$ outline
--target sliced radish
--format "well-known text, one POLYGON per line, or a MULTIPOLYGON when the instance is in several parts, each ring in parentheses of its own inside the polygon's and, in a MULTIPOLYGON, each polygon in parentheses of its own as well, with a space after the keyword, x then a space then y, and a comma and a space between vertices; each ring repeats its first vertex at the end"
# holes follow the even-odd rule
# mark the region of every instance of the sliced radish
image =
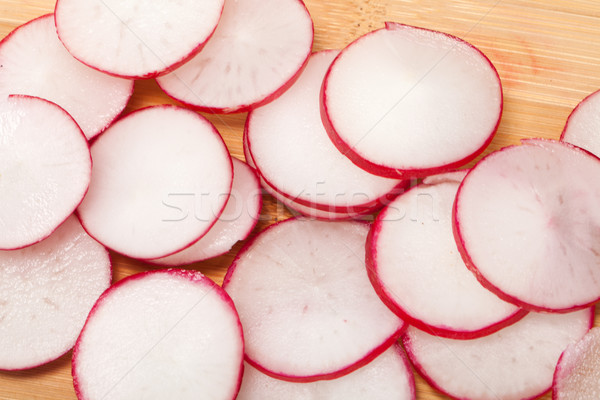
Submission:
POLYGON ((174 106, 156 106, 137 111, 120 120, 107 129, 93 144, 91 150, 94 163, 89 191, 79 208, 78 213, 84 227, 93 237, 108 247, 130 257, 145 259, 164 257, 181 250, 195 242, 209 230, 219 217, 229 197, 233 176, 231 159, 223 141, 213 125, 197 113, 174 106))
POLYGON ((324 75, 339 51, 329 50, 313 54, 298 80, 282 96, 270 103, 254 110, 249 114, 246 122, 245 133, 250 152, 260 174, 269 185, 295 202, 317 209, 344 213, 361 212, 372 212, 387 202, 387 195, 396 190, 401 190, 403 183, 397 180, 379 177, 371 174, 358 167, 340 153, 331 142, 320 118, 319 95, 324 75))
POLYGON ((313 27, 311 17, 301 0, 236 0, 226 1, 221 20, 214 34, 202 51, 188 62, 173 72, 157 79, 159 86, 170 96, 192 107, 211 112, 226 113, 246 111, 271 100, 283 92, 292 82, 310 55, 313 39, 313 27))
POLYGON ((131 78, 149 78, 173 69, 193 56, 203 45, 213 33, 221 16, 225 0, 183 0, 163 2, 149 2, 138 0, 121 1, 113 0, 57 0, 55 10, 55 17, 58 34, 64 45, 73 56, 89 66, 113 75, 131 78))
POLYGON ((443 33, 395 23, 387 23, 385 28, 368 33, 347 46, 332 64, 324 81, 322 95, 322 115, 330 137, 339 150, 359 166, 374 174, 391 177, 405 177, 409 175, 425 175, 446 170, 465 164, 482 151, 492 139, 500 119, 502 108, 502 91, 499 76, 491 63, 478 49, 458 38, 443 33))
POLYGON ((388 348, 397 338, 405 324, 384 306, 369 283, 364 264, 364 243, 369 228, 368 224, 357 222, 341 222, 337 223, 291 219, 271 226, 256 237, 234 260, 225 278, 223 286, 236 304, 246 337, 246 359, 254 366, 272 376, 292 381, 311 381, 339 377, 364 365, 388 348))
POLYGON ((422 376, 435 388, 445 394, 457 399, 498 400, 512 400, 531 399, 544 393, 551 387, 553 372, 560 355, 568 345, 580 339, 592 325, 595 310, 591 308, 571 313, 561 314, 530 313, 518 322, 488 336, 470 340, 461 340, 442 338, 428 334, 413 327, 409 327, 403 339, 406 350, 413 364, 422 376))
POLYGON ((597 238, 600 231, 600 211, 596 205, 600 196, 600 160, 587 152, 564 142, 538 139, 529 139, 520 146, 507 147, 486 157, 473 168, 463 181, 456 198, 454 215, 456 240, 465 261, 484 285, 506 300, 533 310, 568 311, 589 305, 600 299, 600 243, 597 238))
POLYGON ((23 96, 12 96, 0 104, 0 178, 0 194, 2 198, 2 207, 0 211, 0 248, 5 250, 21 248, 37 242, 49 236, 58 226, 70 216, 82 200, 90 182, 91 164, 89 148, 85 137, 77 124, 63 109, 53 103, 35 97, 23 96))
POLYGON ((151 260, 155 264, 172 266, 188 264, 196 262, 221 255, 230 250, 237 241, 245 239, 254 228, 259 219, 262 201, 259 178, 254 170, 247 164, 232 157, 234 174, 232 190, 223 213, 206 235, 189 247, 168 257, 151 260))
POLYGON ((133 81, 109 76, 88 67, 73 58, 58 39, 53 15, 49 14, 22 25, 5 38, 0 44, 0 98, 4 98, 11 94, 21 94, 39 97, 54 102, 65 109, 77 122, 89 140, 104 129, 122 112, 133 92, 133 81))
POLYGON ((586 97, 583 101, 578 104, 569 117, 562 133, 561 140, 568 142, 583 148, 597 155, 600 155, 600 90, 586 97))
POLYGON ((294 383, 272 378, 256 369, 249 364, 245 365, 241 388, 236 400, 273 400, 277 399, 294 400, 317 399, 339 400, 354 399, 383 400, 404 400, 415 399, 414 377, 403 350, 400 345, 395 344, 367 365, 345 376, 332 380, 319 381, 310 383, 294 383))
POLYGON ((72 371, 75 389, 79 399, 93 400, 98 399, 198 399, 231 400, 235 398, 240 385, 243 362, 243 336, 237 313, 231 300, 221 288, 197 271, 163 270, 134 275, 120 281, 104 293, 92 309, 74 349, 72 363, 72 371))
POLYGON ((439 336, 465 339, 487 335, 523 317, 527 313, 516 306, 506 302, 482 286, 464 264, 456 245, 452 231, 452 211, 455 195, 466 171, 460 171, 426 178, 422 184, 401 195, 381 212, 371 229, 367 242, 367 267, 370 279, 381 298, 392 310, 412 325, 439 336))
POLYGON ((593 328, 580 340, 569 345, 560 357, 554 374, 553 385, 553 400, 584 399, 598 399, 600 392, 600 328, 593 328))
POLYGON ((0 251, 0 303, 2 307, 0 314, 0 369, 10 370, 32 368, 54 360, 68 351, 74 344, 94 303, 111 282, 111 263, 106 249, 87 235, 75 217, 71 216, 49 237, 41 242, 23 249, 10 251, 0 251))

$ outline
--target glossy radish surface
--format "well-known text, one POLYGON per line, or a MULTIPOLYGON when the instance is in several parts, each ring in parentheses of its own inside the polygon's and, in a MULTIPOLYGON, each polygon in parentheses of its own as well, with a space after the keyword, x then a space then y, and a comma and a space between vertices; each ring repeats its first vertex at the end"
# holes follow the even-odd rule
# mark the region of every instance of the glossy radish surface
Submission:
POLYGON ((132 78, 145 78, 152 77, 176 67, 196 53, 213 33, 221 16, 224 0, 143 1, 137 0, 122 1, 116 0, 57 0, 55 10, 55 17, 58 34, 62 42, 72 55, 89 66, 113 75, 132 78))
POLYGON ((231 193, 224 210, 215 224, 210 228, 209 232, 191 246, 168 257, 151 260, 154 264, 174 266, 188 264, 221 255, 230 250, 237 241, 246 239, 258 221, 262 204, 260 181, 255 171, 247 164, 235 158, 232 158, 234 175, 231 193))
POLYGON ((553 400, 569 400, 571 399, 590 400, 598 398, 600 391, 600 328, 593 328, 580 340, 569 345, 560 357, 554 374, 553 387, 553 400))
POLYGON ((499 77, 493 65, 478 49, 460 39, 443 33, 395 23, 387 23, 385 28, 373 31, 359 38, 345 48, 333 63, 324 81, 322 96, 322 115, 330 137, 339 150, 359 166, 375 174, 391 177, 402 177, 442 172, 470 161, 487 146, 496 130, 502 110, 502 91, 499 77))
POLYGON ((519 321, 512 325, 485 337, 469 340, 446 339, 430 335, 413 327, 409 327, 403 339, 409 357, 420 374, 434 387, 453 398, 477 400, 518 400, 535 398, 550 389, 554 370, 560 355, 567 346, 583 337, 593 323, 594 310, 591 308, 570 313, 558 314, 530 313, 519 321))
POLYGON ((249 364, 245 364, 241 388, 236 400, 276 400, 280 399, 293 400, 321 399, 338 400, 344 400, 356 398, 374 400, 406 400, 415 399, 414 378, 410 366, 402 348, 399 344, 395 344, 367 365, 347 375, 336 379, 305 383, 299 383, 289 382, 273 378, 260 372, 249 364))
POLYGON ((195 399, 234 400, 239 388, 243 363, 243 337, 237 314, 231 300, 221 288, 197 271, 163 270, 134 275, 120 281, 103 294, 92 310, 74 349, 72 368, 75 389, 79 400, 114 399, 195 399))
POLYGON ((600 90, 586 97, 572 112, 568 119, 562 134, 561 140, 568 142, 583 148, 597 155, 600 155, 600 90))
POLYGON ((84 227, 92 236, 111 249, 134 258, 150 259, 164 257, 181 250, 195 242, 209 230, 222 212, 230 193, 233 176, 231 158, 220 136, 212 124, 199 114, 175 106, 156 106, 143 109, 133 113, 115 123, 100 136, 91 147, 92 157, 94 162, 89 192, 78 209, 78 213, 84 227))
POLYGON ((262 178, 283 195, 298 203, 321 210, 345 213, 373 211, 386 202, 386 195, 395 190, 400 190, 401 181, 381 177, 371 174, 356 166, 346 157, 338 151, 329 138, 320 117, 319 95, 324 76, 334 58, 340 53, 336 49, 314 53, 298 79, 283 95, 265 106, 257 108, 249 114, 246 124, 245 133, 252 157, 262 178))
POLYGON ((456 240, 467 264, 486 286, 505 299, 530 309, 564 311, 580 308, 593 303, 600 297, 600 244, 597 239, 600 231, 600 210, 596 206, 600 193, 600 160, 589 153, 566 143, 549 140, 532 139, 524 141, 522 145, 505 148, 486 157, 473 168, 463 181, 456 198, 454 215, 456 240))
POLYGON ((305 63, 310 54, 313 41, 313 27, 311 17, 301 0, 236 0, 226 1, 221 20, 214 34, 200 53, 175 71, 157 79, 160 86, 168 95, 188 105, 205 111, 223 113, 247 111, 276 97, 289 86, 305 63))
POLYGON ((0 43, 0 98, 13 94, 30 95, 51 101, 62 107, 76 120, 88 139, 94 137, 104 129, 122 112, 133 92, 133 81, 109 76, 86 66, 71 56, 58 39, 53 15, 51 14, 36 19, 25 24, 15 30, 0 43))
POLYGON ((87 235, 75 217, 71 216, 49 237, 41 242, 20 250, 0 251, 0 302, 2 306, 0 318, 0 368, 9 370, 31 368, 52 361, 67 352, 74 344, 94 303, 111 282, 111 264, 107 250, 87 235))
POLYGON ((461 171, 432 176, 424 179, 423 183, 401 195, 388 205, 379 215, 371 229, 367 244, 367 270, 377 292, 390 308, 412 325, 440 336, 465 339, 489 334, 523 317, 527 313, 515 305, 506 302, 482 286, 464 264, 456 245, 452 231, 452 211, 455 195, 466 171, 461 171))
POLYGON ((369 283, 364 264, 364 244, 369 225, 359 222, 342 222, 332 223, 309 220, 291 219, 272 226, 257 236, 237 257, 229 268, 223 286, 236 304, 244 330, 246 341, 246 358, 252 365, 273 376, 294 381, 311 381, 342 376, 362 366, 388 348, 399 335, 405 323, 385 307, 369 283))
POLYGON ((10 250, 27 246, 46 238, 64 221, 70 216, 81 201, 90 183, 91 161, 89 148, 85 137, 77 124, 63 109, 53 103, 38 98, 26 96, 12 96, 0 104, 0 166, 2 206, 0 210, 0 249, 10 250))

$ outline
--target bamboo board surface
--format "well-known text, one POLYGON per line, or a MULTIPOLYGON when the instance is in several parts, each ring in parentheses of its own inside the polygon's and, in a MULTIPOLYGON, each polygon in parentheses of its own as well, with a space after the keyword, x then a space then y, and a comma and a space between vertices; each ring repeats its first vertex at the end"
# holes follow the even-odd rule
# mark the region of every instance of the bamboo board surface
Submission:
MULTIPOLYGON (((558 138, 571 109, 588 94, 600 88, 600 2, 595 0, 359 0, 305 0, 314 21, 315 29, 314 50, 341 48, 360 35, 383 26, 384 21, 394 21, 447 32, 469 41, 483 51, 498 69, 504 87, 504 111, 497 135, 484 154, 529 137, 558 138)), ((76 399, 70 377, 70 353, 51 363, 29 371, 0 372, 0 399, 76 399)), ((53 11, 54 0, 0 0, 0 39, 23 22, 53 11)), ((242 133, 245 114, 208 117, 220 131, 232 155, 243 160, 242 133)), ((145 106, 173 102, 151 81, 136 81, 135 92, 126 112, 145 106)), ((240 247, 239 242, 229 254, 188 267, 202 272, 220 284, 227 267, 240 247)), ((273 222, 291 216, 282 205, 265 195, 264 209, 255 233, 273 222)), ((113 253, 114 281, 152 267, 113 253)), ((417 398, 425 400, 445 399, 417 377, 417 398)), ((542 398, 550 399, 548 394, 542 398)))

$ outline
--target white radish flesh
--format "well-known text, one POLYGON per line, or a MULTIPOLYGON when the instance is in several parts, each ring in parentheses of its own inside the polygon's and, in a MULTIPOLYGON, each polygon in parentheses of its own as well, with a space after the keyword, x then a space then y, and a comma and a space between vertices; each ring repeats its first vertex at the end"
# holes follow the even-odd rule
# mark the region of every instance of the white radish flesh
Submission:
POLYGON ((240 385, 243 361, 243 335, 237 314, 231 300, 223 290, 199 272, 179 270, 164 270, 134 275, 120 281, 103 294, 92 310, 78 339, 73 353, 72 368, 75 389, 79 399, 92 400, 109 399, 193 399, 234 400, 240 385))
POLYGON ((212 124, 198 114, 182 108, 170 106, 155 106, 137 111, 120 120, 104 132, 94 143, 91 150, 94 163, 89 191, 78 210, 84 228, 95 238, 108 247, 130 257, 148 259, 164 257, 184 249, 198 240, 213 226, 224 208, 230 193, 233 176, 231 159, 222 139, 212 124))
POLYGON ((560 140, 568 142, 583 148, 597 155, 600 155, 600 91, 596 91, 580 102, 572 112, 567 121, 560 140))

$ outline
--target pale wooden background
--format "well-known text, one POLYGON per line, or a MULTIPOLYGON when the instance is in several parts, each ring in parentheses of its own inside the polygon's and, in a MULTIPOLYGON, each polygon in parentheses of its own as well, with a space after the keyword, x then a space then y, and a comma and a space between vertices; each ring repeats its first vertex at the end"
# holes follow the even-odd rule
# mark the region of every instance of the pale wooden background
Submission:
MULTIPOLYGON (((342 47, 363 33, 382 27, 385 21, 395 21, 442 31, 459 36, 480 48, 496 66, 503 83, 505 99, 504 113, 497 136, 486 153, 528 137, 558 138, 571 109, 588 94, 600 88, 600 2, 595 0, 370 0, 305 0, 314 20, 315 34, 314 50, 342 47)), ((53 363, 30 371, 14 372, 0 372, 0 399, 75 399, 70 373, 70 353, 53 363)), ((0 0, 0 37, 4 37, 15 27, 33 18, 53 11, 54 0, 0 0)), ((233 156, 243 159, 241 138, 245 114, 226 116, 209 116, 223 136, 233 156)), ((138 81, 128 111, 152 104, 172 103, 158 88, 153 81, 138 81)), ((221 284, 225 270, 242 244, 238 244, 228 255, 190 266, 203 272, 221 284)), ((151 267, 118 255, 113 255, 115 281, 129 275, 151 267)), ((258 224, 257 231, 276 220, 285 218, 289 215, 281 205, 266 196, 262 221, 258 224)), ((430 400, 447 398, 436 393, 417 377, 417 398, 430 400)))

